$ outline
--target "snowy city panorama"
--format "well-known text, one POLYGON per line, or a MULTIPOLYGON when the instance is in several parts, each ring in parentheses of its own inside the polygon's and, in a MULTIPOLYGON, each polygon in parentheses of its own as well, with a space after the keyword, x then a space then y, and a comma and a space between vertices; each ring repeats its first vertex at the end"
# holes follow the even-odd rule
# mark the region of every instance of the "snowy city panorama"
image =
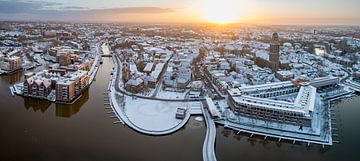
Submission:
POLYGON ((281 161, 285 160, 360 161, 360 155, 356 150, 359 144, 360 129, 357 123, 360 122, 360 21, 359 2, 344 0, 340 5, 334 0, 314 2, 291 2, 283 0, 265 2, 260 0, 248 1, 223 0, 167 1, 163 0, 153 1, 124 2, 109 0, 101 2, 95 0, 58 2, 54 0, 29 1, 25 0, 0 0, 0 123, 0 160, 114 160, 137 161, 149 160, 160 161, 233 161, 238 160, 255 161, 260 160, 281 161))

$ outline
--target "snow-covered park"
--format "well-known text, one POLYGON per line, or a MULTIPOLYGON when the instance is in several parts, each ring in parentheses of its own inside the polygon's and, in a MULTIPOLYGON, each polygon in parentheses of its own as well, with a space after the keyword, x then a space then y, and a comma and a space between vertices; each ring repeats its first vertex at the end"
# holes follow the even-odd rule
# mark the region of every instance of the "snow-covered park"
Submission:
POLYGON ((180 124, 183 120, 176 119, 175 116, 177 108, 182 107, 187 107, 187 104, 185 103, 159 101, 140 99, 129 97, 125 97, 125 113, 128 117, 131 122, 136 125, 140 128, 151 131, 163 131, 168 130, 175 127, 180 124))
POLYGON ((202 103, 196 102, 176 102, 162 101, 147 99, 143 99, 139 98, 130 96, 123 96, 123 98, 117 100, 115 107, 117 111, 124 114, 125 118, 121 118, 130 126, 131 126, 138 131, 149 134, 156 135, 166 134, 174 132, 182 127, 186 124, 190 117, 191 113, 190 114, 191 108, 200 108, 202 103), (186 115, 184 119, 178 119, 175 117, 178 108, 184 108, 188 109, 186 115))

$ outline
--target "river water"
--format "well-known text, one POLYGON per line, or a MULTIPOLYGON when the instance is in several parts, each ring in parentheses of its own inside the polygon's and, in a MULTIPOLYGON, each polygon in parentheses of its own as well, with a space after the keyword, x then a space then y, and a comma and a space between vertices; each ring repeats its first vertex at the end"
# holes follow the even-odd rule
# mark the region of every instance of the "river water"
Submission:
MULTIPOLYGON (((60 161, 102 160, 109 161, 113 160, 136 161, 202 161, 202 146, 206 128, 203 122, 199 122, 192 118, 184 128, 174 134, 163 136, 149 136, 140 134, 121 124, 113 124, 114 120, 104 107, 104 93, 108 85, 113 64, 111 58, 104 58, 104 63, 100 67, 96 79, 86 93, 73 105, 57 105, 53 103, 11 95, 9 88, 12 84, 22 81, 23 77, 21 72, 10 76, 0 76, 0 160, 30 160, 39 161, 43 160, 60 161)), ((360 144, 360 126, 356 123, 360 122, 360 97, 356 96, 342 101, 335 105, 336 119, 339 137, 334 138, 342 142, 332 147, 323 149, 319 146, 312 145, 308 148, 305 144, 279 143, 274 140, 263 141, 262 138, 250 138, 245 135, 237 135, 233 132, 220 126, 217 127, 216 153, 218 161, 236 161, 240 160, 247 161, 267 160, 271 161, 308 160, 325 161, 329 160, 340 161, 360 161, 360 154, 357 149, 360 144)))

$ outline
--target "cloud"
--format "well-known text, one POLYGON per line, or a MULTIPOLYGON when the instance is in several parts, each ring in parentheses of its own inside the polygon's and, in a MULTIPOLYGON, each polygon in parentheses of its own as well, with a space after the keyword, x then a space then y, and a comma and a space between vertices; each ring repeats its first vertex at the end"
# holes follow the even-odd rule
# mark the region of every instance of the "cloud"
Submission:
POLYGON ((37 2, 27 2, 19 1, 13 0, 15 1, 8 0, 4 0, 6 1, 0 1, 0 13, 7 13, 5 14, 12 13, 19 13, 19 12, 23 13, 27 13, 32 12, 38 10, 42 8, 42 4, 40 4, 37 2))
POLYGON ((126 8, 122 8, 104 9, 92 10, 88 10, 88 12, 108 13, 118 13, 116 14, 123 13, 129 14, 132 13, 167 13, 174 12, 174 10, 169 8, 150 7, 128 7, 126 8))
POLYGON ((61 7, 60 10, 87 10, 90 8, 75 6, 64 6, 66 7, 61 7))
POLYGON ((61 3, 40 1, 32 1, 10 0, 0 0, 0 19, 5 20, 45 20, 68 21, 84 21, 92 21, 92 20, 96 21, 108 19, 115 16, 133 14, 154 14, 171 13, 176 11, 170 8, 148 7, 133 7, 121 8, 99 9, 91 9, 78 6, 67 6, 61 3), (32 15, 28 17, 21 17, 21 15, 32 15))

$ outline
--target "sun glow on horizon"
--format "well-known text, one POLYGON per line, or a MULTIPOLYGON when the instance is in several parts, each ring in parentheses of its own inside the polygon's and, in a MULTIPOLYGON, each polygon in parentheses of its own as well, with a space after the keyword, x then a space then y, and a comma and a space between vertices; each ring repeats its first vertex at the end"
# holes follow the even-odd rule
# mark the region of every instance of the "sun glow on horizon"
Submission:
POLYGON ((207 21, 213 23, 222 24, 233 23, 239 20, 240 18, 240 2, 237 0, 204 0, 202 3, 200 13, 202 18, 207 21))

